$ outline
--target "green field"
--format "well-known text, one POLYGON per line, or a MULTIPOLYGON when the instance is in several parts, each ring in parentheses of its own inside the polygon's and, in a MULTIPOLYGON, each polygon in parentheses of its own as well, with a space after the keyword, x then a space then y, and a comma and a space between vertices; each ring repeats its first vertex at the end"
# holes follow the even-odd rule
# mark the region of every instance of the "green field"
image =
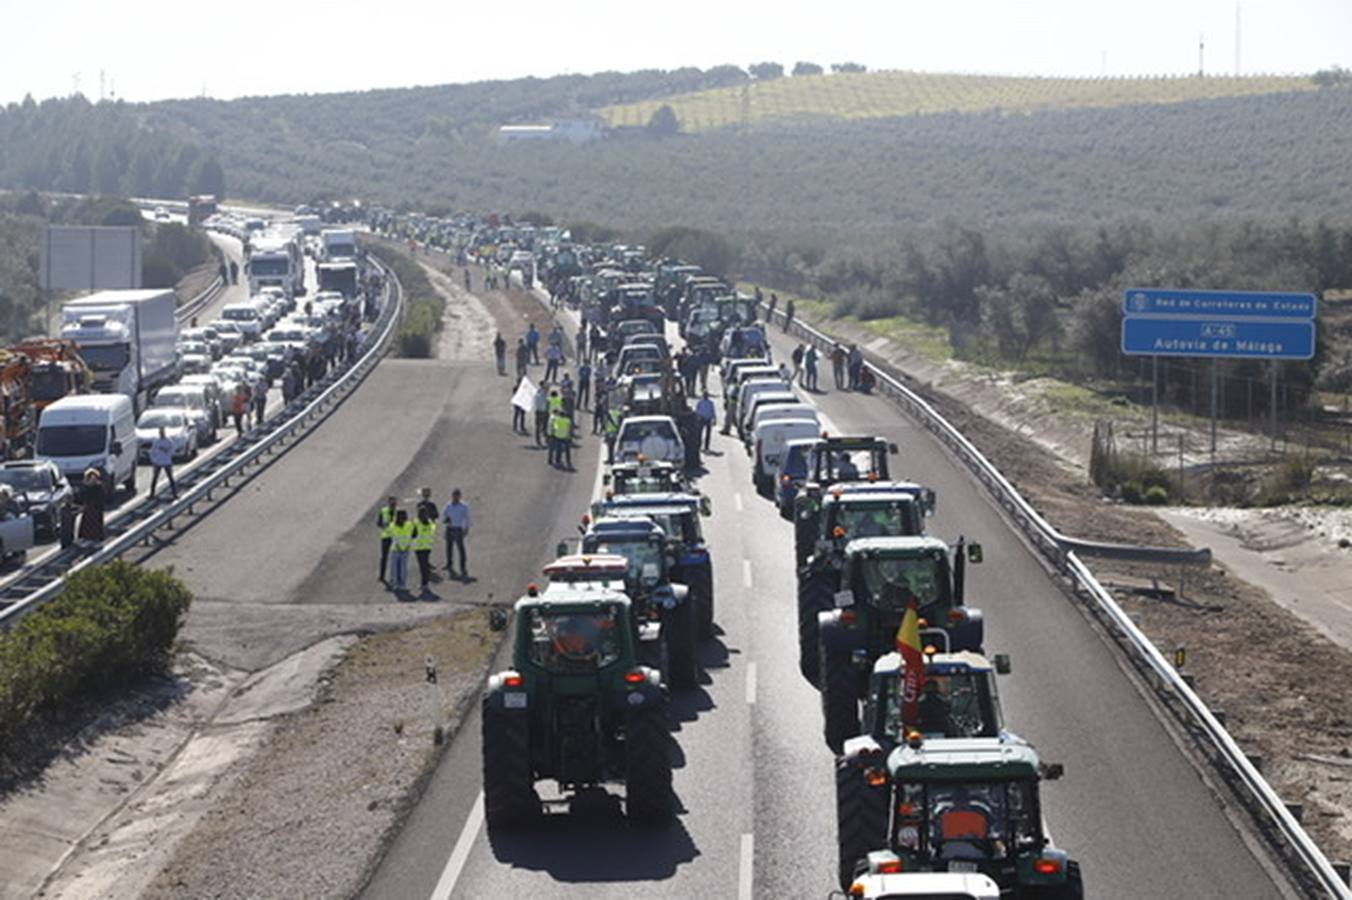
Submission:
POLYGON ((1317 87, 1307 76, 1080 78, 1014 77, 884 71, 789 77, 605 107, 597 111, 613 126, 644 126, 656 109, 665 104, 673 108, 685 133, 738 124, 750 125, 814 118, 874 118, 936 113, 994 111, 1023 114, 1046 110, 1170 103, 1249 95, 1313 90, 1317 87))

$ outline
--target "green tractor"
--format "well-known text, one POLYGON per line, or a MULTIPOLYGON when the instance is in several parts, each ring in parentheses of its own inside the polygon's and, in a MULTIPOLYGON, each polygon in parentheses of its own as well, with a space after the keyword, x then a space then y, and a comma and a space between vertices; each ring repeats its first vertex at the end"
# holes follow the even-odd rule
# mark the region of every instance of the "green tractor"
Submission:
POLYGON ((835 595, 841 590, 841 574, 845 559, 845 549, 850 541, 861 537, 918 536, 925 532, 925 519, 933 514, 936 504, 934 491, 909 482, 853 482, 833 485, 819 501, 804 511, 805 521, 810 521, 815 538, 807 558, 799 562, 797 604, 800 670, 805 678, 816 687, 818 679, 817 616, 832 607, 835 595))
POLYGON ((895 651, 880 657, 873 667, 863 718, 863 733, 846 740, 836 762, 836 788, 840 880, 845 884, 857 874, 859 862, 872 851, 886 845, 889 816, 889 787, 885 765, 886 757, 914 731, 926 739, 992 737, 1008 736, 1004 729, 995 676, 1011 671, 1008 656, 996 655, 994 665, 983 656, 969 652, 928 654, 925 663, 925 676, 912 722, 903 722, 902 655, 895 651))
POLYGON ((585 581, 552 583, 542 594, 533 589, 516 603, 514 612, 513 667, 490 677, 482 703, 482 762, 485 815, 489 830, 527 827, 539 820, 544 810, 535 782, 553 778, 561 795, 619 781, 625 784, 625 811, 632 824, 667 822, 675 813, 667 704, 658 671, 639 664, 629 597, 621 592, 585 581))
POLYGON ((873 826, 883 828, 878 846, 852 862, 848 858, 864 846, 840 847, 840 883, 847 890, 857 874, 868 871, 899 873, 945 872, 983 874, 998 884, 1002 895, 1023 900, 1083 900, 1081 866, 1051 842, 1042 817, 1040 782, 1061 777, 1061 766, 1042 764, 1032 746, 1011 735, 930 740, 912 733, 906 743, 893 749, 872 775, 887 798, 887 815, 874 818, 873 826))
POLYGON ((825 741, 838 754, 845 739, 860 732, 859 702, 867 696, 869 675, 876 660, 895 648, 896 635, 907 607, 914 602, 921 620, 922 638, 941 652, 964 650, 981 652, 984 639, 984 620, 980 610, 967 607, 964 602, 966 564, 982 562, 981 545, 960 539, 950 558, 950 548, 941 540, 924 536, 858 538, 846 544, 841 565, 840 589, 834 596, 834 608, 818 613, 818 670, 816 683, 821 693, 825 741))
POLYGON ((819 528, 818 518, 823 500, 834 484, 859 482, 889 482, 889 456, 898 453, 897 445, 876 437, 829 437, 823 432, 823 439, 808 450, 806 475, 793 500, 793 519, 795 527, 795 559, 799 568, 804 564, 816 541, 819 528))

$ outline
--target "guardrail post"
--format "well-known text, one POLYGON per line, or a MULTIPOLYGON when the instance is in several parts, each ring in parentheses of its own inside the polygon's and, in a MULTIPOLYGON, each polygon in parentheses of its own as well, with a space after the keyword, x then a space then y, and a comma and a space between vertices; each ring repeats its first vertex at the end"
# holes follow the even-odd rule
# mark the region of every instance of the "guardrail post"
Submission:
POLYGON ((1296 802, 1285 802, 1284 805, 1296 822, 1303 823, 1304 804, 1296 802))
POLYGON ((1251 752, 1246 752, 1245 757, 1257 772, 1262 773, 1265 766, 1265 758, 1261 753, 1251 752))
POLYGON ((1333 861, 1332 866, 1344 883, 1352 885, 1352 863, 1345 861, 1333 861))

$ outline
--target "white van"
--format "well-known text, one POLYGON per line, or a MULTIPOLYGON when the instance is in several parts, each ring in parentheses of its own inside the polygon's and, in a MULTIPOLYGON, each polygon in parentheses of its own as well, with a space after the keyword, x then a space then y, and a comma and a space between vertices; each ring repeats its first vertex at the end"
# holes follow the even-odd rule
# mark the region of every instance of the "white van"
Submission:
POLYGON ((43 410, 38 424, 35 459, 52 461, 72 484, 79 484, 86 469, 94 468, 102 473, 105 492, 110 497, 120 483, 134 494, 136 481, 137 443, 135 432, 135 415, 130 397, 119 394, 88 394, 63 397, 43 410))
POLYGON ((263 321, 258 305, 252 301, 246 301, 227 304, 222 310, 219 318, 236 325, 246 341, 252 341, 258 338, 263 330, 263 321))
POLYGON ((776 378, 754 379, 743 384, 739 392, 735 424, 739 435, 744 441, 748 439, 750 419, 758 398, 774 397, 770 402, 801 402, 801 398, 794 394, 791 387, 785 382, 776 378))
POLYGON ((761 495, 768 497, 773 495, 777 470, 788 442, 796 440, 809 440, 819 436, 820 426, 816 419, 773 419, 760 424, 753 433, 753 465, 752 480, 761 495))

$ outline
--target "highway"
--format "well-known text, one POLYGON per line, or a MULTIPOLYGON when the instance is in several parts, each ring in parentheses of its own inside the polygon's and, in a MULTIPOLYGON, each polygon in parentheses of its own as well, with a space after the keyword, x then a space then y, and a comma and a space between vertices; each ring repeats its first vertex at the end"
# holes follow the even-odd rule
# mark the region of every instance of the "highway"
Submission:
MULTIPOLYGON (((717 436, 699 487, 714 500, 714 515, 704 523, 715 559, 720 636, 702 647, 707 677, 701 690, 673 698, 678 754, 675 787, 684 810, 674 825, 654 831, 629 830, 613 796, 584 796, 533 832, 489 837, 481 825, 478 716, 462 728, 432 781, 365 891, 366 898, 534 896, 823 897, 835 886, 835 813, 831 755, 822 742, 818 695, 801 678, 796 667, 795 592, 790 526, 751 487, 748 458, 735 438, 717 436)), ((833 392, 814 398, 833 428, 842 433, 877 433, 899 443, 893 474, 935 487, 940 501, 930 532, 953 540, 961 533, 984 544, 986 562, 969 576, 969 603, 986 611, 988 651, 1012 653, 1015 672, 1000 682, 1007 727, 1033 742, 1044 759, 1065 764, 1067 777, 1044 787, 1043 801, 1052 835, 1083 864, 1088 896, 1268 898, 1282 894, 1223 809, 1231 801, 1213 792, 1162 727, 1112 651, 1065 596, 963 468, 948 458, 941 446, 880 398, 833 392)), ((550 547, 520 542, 520 559, 544 559, 550 547)), ((566 522, 584 510, 572 490, 559 517, 566 522)), ((776 358, 787 358, 791 346, 776 336, 776 358)), ((510 446, 510 431, 503 421, 499 438, 510 446)))

